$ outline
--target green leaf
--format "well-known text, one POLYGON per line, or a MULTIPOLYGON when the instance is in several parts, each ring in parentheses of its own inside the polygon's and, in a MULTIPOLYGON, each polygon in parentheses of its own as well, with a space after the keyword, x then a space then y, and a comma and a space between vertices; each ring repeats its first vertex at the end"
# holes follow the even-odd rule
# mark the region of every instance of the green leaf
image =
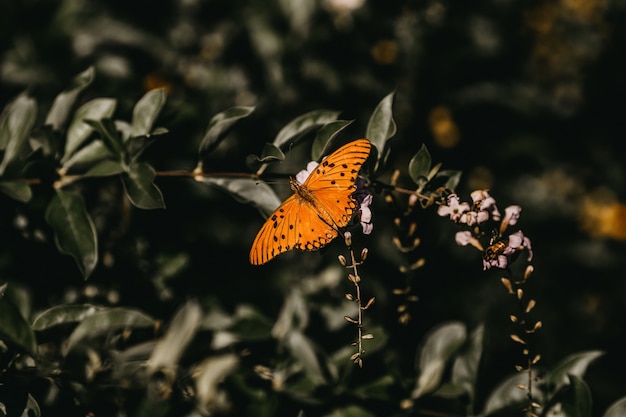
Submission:
POLYGON ((340 112, 327 110, 316 110, 297 117, 284 126, 279 132, 272 143, 277 147, 281 147, 288 143, 294 143, 303 135, 316 127, 321 126, 336 120, 340 112))
POLYGON ((200 324, 203 312, 197 302, 190 300, 181 308, 177 312, 169 325, 165 335, 157 344, 148 362, 150 370, 154 372, 161 370, 164 368, 175 370, 184 351, 193 338, 200 324))
POLYGON ((61 253, 71 255, 75 260, 83 276, 87 279, 96 266, 98 258, 96 229, 87 212, 82 196, 77 193, 58 189, 55 196, 51 199, 46 210, 45 219, 55 232, 55 239, 57 247, 61 253))
POLYGON ((238 305, 233 318, 234 320, 232 325, 228 327, 227 332, 234 334, 237 340, 260 340, 267 339, 271 336, 271 332, 274 322, 262 314, 253 307, 245 305, 238 305))
POLYGON ((408 171, 411 178, 416 184, 420 184, 424 182, 427 178, 431 167, 432 161, 431 157, 425 145, 423 143, 419 150, 411 159, 408 166, 408 171))
POLYGON ((219 399, 219 384, 235 370, 239 363, 239 359, 237 355, 233 353, 227 353, 222 355, 209 357, 196 366, 192 373, 196 383, 196 399, 201 406, 206 409, 211 409, 219 399))
POLYGON ((553 417, 590 417, 592 409, 592 399, 590 390, 587 384, 581 378, 571 375, 569 377, 569 383, 565 385, 559 390, 546 408, 546 415, 553 417))
POLYGON ((25 180, 14 180, 12 181, 0 181, 0 189, 3 193, 17 201, 24 203, 28 202, 32 197, 32 191, 30 187, 25 180))
POLYGON ((60 130, 66 122, 72 108, 80 92, 93 82, 95 75, 94 67, 89 67, 89 68, 76 76, 69 87, 58 95, 55 99, 46 117, 45 122, 46 125, 50 125, 55 130, 60 130))
POLYGON ((392 394, 396 381, 392 375, 385 375, 365 385, 359 385, 353 388, 352 393, 356 396, 366 400, 374 399, 384 401, 393 401, 392 394))
POLYGON ((131 137, 138 136, 142 136, 150 134, 152 127, 166 100, 166 93, 165 89, 162 88, 149 91, 137 102, 133 110, 132 123, 131 137))
POLYGON ((443 182, 442 186, 450 190, 455 190, 459 183, 462 175, 462 171, 456 170, 442 170, 437 173, 434 177, 431 183, 437 186, 443 182))
POLYGON ((89 125, 100 134, 100 138, 105 145, 119 160, 123 159, 124 148, 122 143, 122 139, 116 128, 115 122, 111 119, 107 118, 97 120, 85 119, 84 122, 89 125))
POLYGON ((326 381, 321 365, 316 352, 317 349, 314 343, 300 331, 296 331, 294 330, 287 333, 285 338, 282 340, 285 344, 291 355, 297 360, 299 364, 303 366, 305 373, 311 382, 315 385, 324 384, 326 381))
POLYGON ((337 120, 326 124, 319 129, 314 139, 311 151, 311 159, 315 161, 320 160, 321 157, 327 153, 328 144, 342 131, 349 125, 353 123, 353 120, 337 120))
POLYGON ((393 118, 393 112, 392 108, 394 96, 394 91, 381 100, 371 115, 366 130, 366 136, 379 151, 379 155, 383 155, 383 151, 385 147, 387 140, 394 136, 396 132, 396 124, 393 118))
POLYGON ((270 143, 266 143, 263 148, 260 156, 256 157, 255 155, 256 160, 264 163, 274 161, 281 161, 285 160, 285 155, 280 148, 270 143))
POLYGON ((517 372, 508 377, 493 390, 485 402, 484 409, 479 415, 480 417, 488 416, 499 410, 502 410, 509 407, 517 407, 521 408, 526 401, 527 403, 527 391, 515 387, 519 384, 524 385, 528 383, 528 375, 525 373, 517 372))
POLYGON ((455 386, 462 388, 463 392, 467 394, 473 402, 475 395, 475 389, 478 373, 478 368, 482 354, 483 344, 484 326, 480 325, 470 334, 469 342, 455 359, 451 373, 451 383, 455 386))
POLYGON ((104 160, 97 163, 82 176, 85 177, 104 177, 111 176, 123 173, 125 171, 124 167, 121 163, 117 161, 108 160, 104 160))
POLYGON ((101 140, 94 140, 83 147, 66 160, 62 166, 65 172, 85 170, 86 168, 88 170, 96 164, 104 159, 112 159, 114 156, 101 140))
POLYGON ((37 342, 33 331, 16 306, 5 298, 0 298, 0 338, 7 342, 19 347, 34 356, 37 351, 37 342))
POLYGON ((132 329, 136 328, 149 327, 154 326, 154 319, 139 310, 117 307, 98 311, 84 318, 71 334, 64 349, 64 354, 66 354, 78 344, 88 338, 92 338, 106 333, 113 332, 126 328, 132 329))
POLYGON ((602 417, 622 417, 626 415, 626 397, 624 397, 611 404, 602 417))
POLYGON ((99 120, 105 118, 109 118, 113 115, 117 103, 115 99, 107 98, 98 98, 90 101, 81 106, 75 113, 73 119, 68 128, 64 155, 62 159, 63 163, 71 157, 74 152, 78 149, 93 131, 93 127, 86 123, 85 120, 99 120))
POLYGON ((37 105, 35 100, 24 95, 20 95, 11 103, 5 109, 0 117, 0 148, 5 150, 3 159, 0 163, 0 176, 4 173, 7 167, 12 163, 20 158, 28 143, 29 136, 35 122, 37 110, 37 105))
POLYGON ((323 416, 325 417, 376 417, 376 415, 366 409, 356 405, 350 405, 335 409, 331 412, 323 416))
POLYGON ((553 393, 558 390, 563 386, 568 384, 571 376, 582 378, 591 362, 604 354, 604 352, 599 350, 595 350, 591 351, 588 351, 576 353, 568 356, 560 362, 557 365, 544 375, 543 382, 553 393))
POLYGON ((126 152, 128 156, 129 164, 136 162, 138 158, 150 145, 154 143, 159 135, 167 133, 167 129, 159 128, 148 135, 144 136, 139 136, 131 137, 126 140, 125 144, 126 152))
POLYGON ((46 310, 37 316, 33 322, 32 329, 36 331, 40 331, 59 325, 79 322, 98 311, 98 310, 95 306, 87 304, 83 304, 79 305, 58 305, 46 310))
POLYGON ((412 394, 412 398, 416 399, 425 394, 432 392, 440 385, 445 369, 446 364, 452 356, 456 354, 467 339, 467 332, 465 326, 459 322, 451 322, 439 326, 433 330, 428 334, 422 347, 416 364, 419 374, 416 386, 412 394))
POLYGON ((211 119, 201 142, 199 150, 199 153, 201 157, 213 151, 224 137, 233 124, 239 120, 250 115, 254 111, 254 107, 239 106, 241 107, 233 107, 215 115, 211 119))
POLYGON ((153 182, 156 175, 155 171, 148 163, 136 163, 129 168, 126 175, 122 176, 122 180, 126 194, 133 205, 142 209, 150 209, 165 208, 164 200, 161 191, 153 182))
POLYGON ((237 201, 255 206, 266 218, 280 205, 281 201, 272 188, 263 181, 249 178, 239 178, 197 177, 196 180, 203 183, 216 186, 230 194, 237 201))

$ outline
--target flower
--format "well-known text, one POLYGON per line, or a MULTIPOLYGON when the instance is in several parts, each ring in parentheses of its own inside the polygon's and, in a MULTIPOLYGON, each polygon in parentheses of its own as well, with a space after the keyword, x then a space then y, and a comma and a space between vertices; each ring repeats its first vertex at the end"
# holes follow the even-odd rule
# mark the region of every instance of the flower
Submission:
POLYGON ((437 214, 443 217, 449 216, 452 221, 456 223, 460 221, 463 214, 470 210, 469 204, 465 202, 461 203, 459 197, 455 194, 450 194, 447 199, 447 205, 441 205, 438 209, 437 214))
POLYGON ((520 216, 521 211, 521 207, 517 205, 513 205, 505 208, 505 215, 500 226, 500 232, 501 234, 506 230, 509 225, 515 225, 520 216))
POLYGON ((495 221, 500 221, 501 215, 496 205, 495 199, 489 195, 488 190, 474 190, 470 195, 473 201, 474 210, 478 212, 484 211, 488 217, 490 217, 495 221))
POLYGON ((358 205, 357 216, 361 224, 364 234, 369 235, 373 231, 372 214, 370 207, 373 201, 373 195, 365 186, 365 181, 359 177, 355 180, 356 190, 353 194, 353 196, 356 200, 358 205))
POLYGON ((501 269, 505 269, 510 261, 515 258, 520 251, 526 250, 529 252, 528 261, 532 260, 533 254, 530 239, 524 236, 522 231, 518 231, 510 235, 509 235, 507 239, 498 241, 493 244, 484 251, 483 260, 483 269, 485 270, 494 267, 501 269))
POLYGON ((477 248, 478 250, 483 251, 483 248, 479 240, 474 237, 471 232, 467 231, 460 231, 456 233, 455 238, 456 243, 461 246, 465 246, 469 244, 477 248))
POLYGON ((311 161, 307 164, 306 169, 299 171, 296 175, 296 179, 300 185, 304 184, 304 183, 308 177, 319 164, 319 163, 315 161, 311 161))

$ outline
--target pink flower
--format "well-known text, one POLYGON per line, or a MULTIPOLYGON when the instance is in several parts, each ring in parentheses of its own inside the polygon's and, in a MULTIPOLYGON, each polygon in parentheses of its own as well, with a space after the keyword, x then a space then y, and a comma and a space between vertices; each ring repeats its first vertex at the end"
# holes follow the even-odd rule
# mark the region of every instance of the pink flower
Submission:
POLYGON ((456 194, 450 194, 447 199, 447 205, 443 205, 439 206, 437 213, 443 217, 448 216, 455 223, 460 221, 462 215, 470 210, 469 204, 465 202, 461 203, 460 204, 460 200, 456 194))
POLYGON ((518 231, 508 236, 508 239, 497 241, 486 249, 483 253, 483 269, 485 270, 494 267, 501 269, 505 269, 510 261, 514 260, 519 252, 526 250, 529 252, 528 261, 531 261, 533 256, 530 239, 524 236, 522 231, 518 231))

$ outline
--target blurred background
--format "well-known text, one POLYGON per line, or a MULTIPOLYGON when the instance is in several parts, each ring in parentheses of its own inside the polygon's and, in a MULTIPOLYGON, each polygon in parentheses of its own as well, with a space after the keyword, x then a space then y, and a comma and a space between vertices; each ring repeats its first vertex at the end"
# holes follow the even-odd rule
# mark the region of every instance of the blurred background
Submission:
MULTIPOLYGON (((169 98, 157 124, 170 129, 144 156, 158 171, 195 168, 199 141, 212 115, 233 106, 255 106, 255 112, 240 123, 204 164, 206 171, 247 172, 246 155, 259 152, 289 120, 310 110, 325 109, 341 111, 340 119, 355 119, 342 137, 347 140, 363 136, 370 114, 382 98, 395 90, 394 115, 399 130, 392 140, 388 173, 395 167, 406 173, 407 162, 423 143, 444 168, 464 171, 457 193, 466 201, 472 189, 488 188, 501 209, 513 203, 523 207, 519 228, 533 241, 535 272, 527 289, 537 301, 536 316, 544 325, 535 342, 546 368, 573 352, 598 348, 607 351, 587 372, 597 413, 626 392, 623 336, 626 324, 626 166, 622 100, 626 91, 625 0, 478 1, 410 0, 212 0, 146 1, 30 0, 0 3, 0 102, 3 106, 24 91, 38 100, 40 125, 55 96, 68 86, 75 75, 94 65, 96 80, 81 96, 81 103, 95 97, 113 97, 119 101, 117 115, 128 118, 136 101, 149 89, 163 87, 169 98)), ((102 263, 87 283, 83 281, 71 258, 58 253, 42 214, 51 189, 35 189, 33 201, 23 205, 0 196, 0 275, 28 289, 35 310, 64 302, 89 301, 133 306, 165 319, 190 295, 218 298, 227 310, 248 302, 275 319, 286 291, 306 273, 313 276, 327 270, 340 248, 328 249, 328 255, 290 254, 259 269, 247 265, 248 249, 263 219, 254 208, 237 202, 225 193, 179 178, 158 178, 168 209, 142 212, 129 206, 117 181, 97 180, 81 186, 98 226, 102 263)), ((406 379, 419 341, 430 327, 446 320, 462 320, 471 328, 485 322, 487 335, 479 397, 487 394, 513 367, 519 349, 507 338, 511 330, 507 315, 516 307, 501 286, 499 271, 483 272, 479 252, 453 243, 457 228, 428 208, 415 214, 421 243, 416 256, 425 258, 426 264, 411 278, 412 291, 420 300, 410 306, 411 321, 400 324, 391 288, 405 285, 392 246, 394 209, 378 197, 374 210, 375 232, 363 243, 370 247, 364 291, 378 298, 369 320, 389 329, 389 347, 377 362, 381 367, 395 364, 406 379)), ((311 332, 323 339, 328 331, 311 322, 311 332)), ((346 282, 329 298, 349 290, 346 282)), ((406 174, 400 180, 410 188, 406 174)))

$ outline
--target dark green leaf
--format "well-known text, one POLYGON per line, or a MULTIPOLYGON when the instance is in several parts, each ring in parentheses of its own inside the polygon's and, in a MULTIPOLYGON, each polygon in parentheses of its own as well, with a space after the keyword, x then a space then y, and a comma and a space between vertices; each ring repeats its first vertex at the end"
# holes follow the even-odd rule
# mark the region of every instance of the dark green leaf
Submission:
POLYGON ((217 114, 211 118, 208 126, 200 145, 199 152, 201 157, 213 151, 224 137, 233 124, 239 120, 250 115, 254 111, 254 107, 248 107, 243 106, 239 107, 234 107, 217 114))
POLYGON ((76 152, 68 159, 67 159, 63 165, 65 172, 71 172, 84 170, 88 170, 99 162, 105 159, 111 159, 114 157, 113 153, 109 150, 101 140, 94 140, 86 145, 76 152))
POLYGON ((15 180, 13 181, 0 181, 0 189, 3 193, 17 201, 24 203, 29 202, 32 196, 32 191, 29 185, 23 180, 15 180))
POLYGON ((98 311, 95 306, 86 304, 81 305, 61 305, 55 306, 43 312, 36 317, 32 325, 33 330, 37 331, 41 331, 54 326, 70 323, 79 322, 98 311))
POLYGON ((55 196, 50 200, 45 215, 46 220, 54 230, 56 245, 60 252, 70 255, 74 258, 83 276, 87 279, 96 266, 98 258, 96 229, 86 210, 82 195, 58 189, 55 196))
POLYGON ((344 407, 335 409, 331 412, 322 417, 376 417, 376 414, 373 413, 365 408, 355 405, 349 405, 344 407))
POLYGON ((201 177, 196 180, 204 183, 216 186, 228 192, 234 198, 238 201, 255 206, 266 218, 280 205, 281 201, 271 187, 262 181, 249 178, 231 178, 201 177))
POLYGON ((423 143, 419 150, 411 159, 408 166, 408 171, 411 178, 416 184, 420 184, 424 182, 428 175, 431 167, 432 162, 431 157, 425 145, 423 143))
POLYGON ((602 417, 622 417, 626 415, 626 397, 623 397, 609 406, 602 417))
POLYGON ((435 184, 437 187, 440 185, 450 190, 454 191, 458 185, 460 181, 462 175, 462 171, 456 170, 440 170, 434 177, 431 182, 431 184, 435 184))
POLYGON ((451 322, 439 326, 433 330, 427 335, 423 344, 416 362, 416 365, 419 375, 416 386, 413 391, 412 398, 417 398, 434 390, 440 385, 447 362, 456 354, 467 339, 467 332, 465 326, 459 322, 451 322))
POLYGON ((328 152, 328 144, 344 129, 354 121, 352 120, 337 120, 326 124, 319 129, 313 142, 311 153, 312 160, 317 161, 328 152))
POLYGON ((137 163, 128 168, 127 175, 121 176, 126 194, 133 205, 142 209, 150 209, 165 208, 163 197, 161 191, 153 182, 156 175, 155 170, 148 163, 137 163))
POLYGON ((317 110, 302 115, 292 120, 280 130, 272 143, 277 147, 281 147, 288 143, 295 143, 297 139, 315 127, 321 126, 336 120, 340 112, 327 110, 317 110))
POLYGON ((68 339, 64 351, 66 353, 73 349, 79 343, 88 338, 95 337, 106 333, 115 331, 126 328, 130 329, 146 327, 150 327, 154 325, 154 319, 139 310, 118 307, 116 308, 104 309, 96 312, 84 318, 74 330, 68 339))
POLYGON ((483 344, 484 326, 481 325, 476 328, 470 336, 468 344, 464 347, 456 358, 452 367, 451 380, 451 384, 460 387, 469 397, 472 401, 475 397, 475 386, 478 374, 478 368, 482 354, 483 344))
POLYGON ((274 322, 267 317, 263 315, 257 310, 249 306, 239 306, 233 318, 235 322, 228 328, 228 332, 234 334, 238 340, 257 340, 268 339, 270 336, 274 322))
POLYGON ((84 174, 82 175, 85 177, 102 177, 111 176, 123 173, 125 171, 124 167, 121 163, 117 161, 108 160, 104 160, 97 163, 84 174))
POLYGON ((96 120, 86 119, 83 121, 99 133, 101 141, 109 148, 109 150, 122 161, 124 149, 121 136, 120 135, 113 120, 108 118, 102 118, 104 119, 96 120))
POLYGON ((68 128, 64 155, 61 162, 67 161, 72 155, 83 143, 93 131, 93 127, 83 121, 87 119, 92 120, 99 120, 105 118, 110 118, 114 113, 116 106, 116 100, 109 98, 98 98, 90 101, 81 106, 75 113, 73 119, 68 128))
POLYGON ((387 374, 371 382, 364 385, 359 385, 353 388, 352 392, 354 395, 364 399, 374 399, 384 401, 393 401, 393 397, 392 395, 396 382, 393 376, 387 374))
POLYGON ((19 95, 13 102, 9 104, 0 117, 0 148, 5 150, 3 159, 0 163, 0 175, 3 174, 8 166, 22 156, 22 153, 27 146, 30 133, 35 122, 37 110, 37 104, 35 100, 24 95, 19 95))
POLYGON ((262 151, 260 156, 256 157, 255 155, 256 160, 260 162, 282 161, 285 159, 285 155, 280 148, 277 147, 272 144, 266 143, 262 151))
POLYGON ((366 130, 366 136, 378 150, 381 156, 383 153, 387 140, 394 136, 396 132, 396 124, 393 118, 393 112, 392 108, 394 96, 393 92, 381 100, 371 115, 366 130))
POLYGON ((568 384, 562 386, 552 399, 547 407, 547 415, 557 417, 591 417, 592 399, 590 390, 587 384, 581 378, 570 375, 568 384))
POLYGON ((544 375, 543 381, 552 392, 558 390, 564 385, 568 384, 571 376, 582 378, 591 362, 604 354, 604 352, 599 350, 595 350, 576 353, 568 356, 557 364, 557 365, 544 375))
POLYGON ((138 158, 150 145, 154 143, 159 135, 167 133, 167 129, 160 128, 156 130, 150 134, 146 136, 139 136, 131 137, 125 142, 125 146, 129 161, 128 163, 131 164, 135 162, 138 158))
POLYGON ((37 342, 33 331, 20 312, 17 307, 6 298, 0 298, 0 337, 4 340, 24 350, 30 354, 35 355, 37 351, 37 342))
POLYGON ((92 83, 95 75, 94 67, 89 67, 89 68, 75 77, 70 87, 65 90, 56 97, 51 108, 46 117, 45 124, 50 126, 55 130, 60 130, 66 122, 77 97, 82 90, 92 83))
POLYGON ((287 333, 282 341, 291 354, 304 369, 304 371, 309 380, 315 385, 326 383, 326 380, 317 353, 317 348, 314 342, 306 336, 301 331, 295 330, 287 333))
POLYGON ((519 384, 528 384, 528 375, 525 373, 517 372, 506 379, 493 390, 491 392, 485 403, 483 411, 478 415, 483 416, 488 416, 496 412, 496 411, 511 407, 523 407, 527 399, 526 391, 515 387, 519 384))
POLYGON ((142 136, 150 134, 152 127, 166 100, 166 90, 161 88, 162 89, 155 89, 148 92, 137 102, 133 110, 131 137, 138 136, 142 136))

